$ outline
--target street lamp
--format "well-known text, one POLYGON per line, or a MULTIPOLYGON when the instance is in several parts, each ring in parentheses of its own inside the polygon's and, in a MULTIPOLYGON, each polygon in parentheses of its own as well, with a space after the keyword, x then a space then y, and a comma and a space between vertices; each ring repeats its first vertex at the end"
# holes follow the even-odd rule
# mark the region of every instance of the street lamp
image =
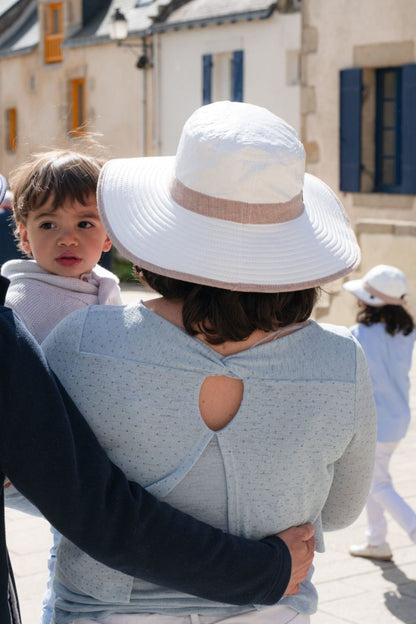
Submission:
POLYGON ((110 38, 116 41, 118 45, 122 45, 122 42, 127 38, 128 32, 128 24, 125 15, 121 12, 119 8, 116 8, 114 13, 111 17, 110 28, 110 38))
MULTIPOLYGON (((116 8, 110 19, 110 39, 116 42, 118 46, 130 48, 134 54, 140 53, 136 57, 136 68, 140 70, 146 70, 142 72, 142 110, 141 114, 142 120, 142 153, 146 154, 148 150, 147 145, 148 130, 150 127, 148 118, 150 113, 149 110, 151 103, 148 99, 148 91, 151 87, 152 75, 147 70, 153 67, 153 39, 151 30, 142 33, 141 38, 141 48, 135 44, 126 42, 129 32, 127 19, 120 9, 116 8)), ((136 7, 152 4, 153 0, 137 0, 136 7)))
MULTIPOLYGON (((118 7, 111 17, 110 28, 110 39, 116 41, 118 46, 129 47, 138 50, 138 47, 134 44, 124 43, 128 35, 128 23, 126 17, 118 7)), ((152 45, 147 43, 144 36, 142 39, 142 51, 139 55, 135 66, 139 69, 147 69, 153 66, 152 59, 152 45)))

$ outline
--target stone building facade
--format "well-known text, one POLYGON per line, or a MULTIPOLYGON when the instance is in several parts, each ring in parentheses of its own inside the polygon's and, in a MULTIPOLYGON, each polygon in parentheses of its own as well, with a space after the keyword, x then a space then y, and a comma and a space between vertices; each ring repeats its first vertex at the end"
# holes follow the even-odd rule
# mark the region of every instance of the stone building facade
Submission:
POLYGON ((33 151, 53 146, 75 146, 90 133, 105 146, 105 154, 111 157, 171 154, 175 152, 182 125, 191 112, 209 99, 241 99, 266 106, 299 128, 300 112, 300 86, 299 63, 301 35, 301 16, 297 1, 249 0, 66 0, 59 2, 48 0, 0 0, 0 114, 5 122, 0 124, 0 168, 6 175, 33 151), (110 35, 116 9, 127 19, 127 38, 118 44, 110 35))
MULTIPOLYGON (((304 0, 302 11, 302 71, 301 120, 302 134, 307 150, 307 170, 321 178, 338 193, 354 225, 362 251, 362 264, 353 277, 360 276, 375 264, 393 264, 404 270, 409 279, 411 310, 416 311, 416 20, 415 4, 411 0, 304 0)), ((319 312, 319 318, 349 324, 355 318, 355 302, 342 288, 342 283, 334 283, 327 289, 330 294, 324 295, 319 312)))

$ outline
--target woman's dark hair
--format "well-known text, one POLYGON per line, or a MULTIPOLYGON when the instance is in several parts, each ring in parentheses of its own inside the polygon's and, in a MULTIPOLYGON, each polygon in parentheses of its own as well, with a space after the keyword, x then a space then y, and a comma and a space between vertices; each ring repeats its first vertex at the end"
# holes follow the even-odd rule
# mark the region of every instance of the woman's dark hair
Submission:
POLYGON ((396 334, 401 333, 406 336, 411 333, 414 327, 414 321, 411 315, 400 305, 386 305, 379 307, 375 307, 367 305, 364 308, 360 309, 357 315, 357 322, 370 326, 376 323, 384 322, 387 333, 393 336, 396 334))
POLYGON ((191 335, 203 334, 208 343, 216 345, 226 341, 240 341, 248 338, 255 329, 270 331, 296 323, 307 321, 318 298, 319 288, 312 288, 300 291, 273 293, 259 293, 234 291, 186 282, 156 274, 135 266, 135 273, 141 282, 149 286, 167 299, 179 299, 183 301, 182 317, 185 330, 191 335))

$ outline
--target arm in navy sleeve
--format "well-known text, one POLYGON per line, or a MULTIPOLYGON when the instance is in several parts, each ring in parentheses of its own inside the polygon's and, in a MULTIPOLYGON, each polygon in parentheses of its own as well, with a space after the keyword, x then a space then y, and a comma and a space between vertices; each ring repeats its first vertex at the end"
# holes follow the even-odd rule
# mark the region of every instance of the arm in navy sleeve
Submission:
POLYGON ((0 349, 3 365, 0 380, 0 469, 28 499, 32 501, 58 530, 90 555, 107 565, 131 575, 210 599, 237 604, 273 604, 281 598, 289 581, 291 570, 290 554, 283 541, 275 537, 254 541, 227 535, 155 499, 137 484, 128 482, 124 475, 107 457, 84 419, 50 371, 41 350, 15 315, 9 309, 0 307, 0 349))

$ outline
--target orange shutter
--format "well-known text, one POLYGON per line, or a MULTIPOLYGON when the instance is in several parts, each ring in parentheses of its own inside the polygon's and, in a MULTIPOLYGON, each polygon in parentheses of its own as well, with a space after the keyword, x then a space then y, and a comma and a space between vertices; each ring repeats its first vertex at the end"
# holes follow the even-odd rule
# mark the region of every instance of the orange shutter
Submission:
POLYGON ((71 101, 72 107, 71 126, 70 130, 72 134, 76 136, 85 134, 86 130, 86 111, 85 82, 85 78, 79 78, 71 81, 71 101))
POLYGON ((45 36, 44 40, 45 54, 45 63, 52 63, 61 62, 63 56, 62 52, 63 32, 63 2, 53 3, 45 5, 45 36))
POLYGON ((17 112, 16 108, 9 108, 6 112, 6 147, 8 151, 15 152, 17 147, 17 112))

